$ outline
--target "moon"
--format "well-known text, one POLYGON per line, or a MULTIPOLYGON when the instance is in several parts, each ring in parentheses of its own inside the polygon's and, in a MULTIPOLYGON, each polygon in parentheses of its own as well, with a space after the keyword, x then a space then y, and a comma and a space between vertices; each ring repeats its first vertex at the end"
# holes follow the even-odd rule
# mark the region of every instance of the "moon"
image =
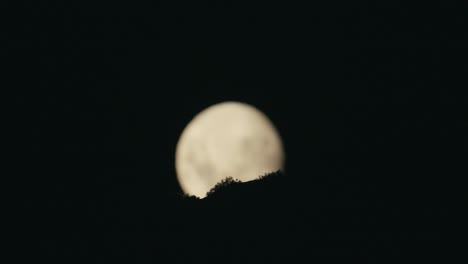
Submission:
POLYGON ((175 164, 178 182, 185 193, 203 198, 209 190, 224 178, 231 177, 243 182, 253 180, 264 174, 279 170, 284 170, 285 155, 282 142, 279 133, 267 116, 253 106, 244 103, 228 101, 210 106, 198 114, 190 121, 181 134, 176 147, 175 164))

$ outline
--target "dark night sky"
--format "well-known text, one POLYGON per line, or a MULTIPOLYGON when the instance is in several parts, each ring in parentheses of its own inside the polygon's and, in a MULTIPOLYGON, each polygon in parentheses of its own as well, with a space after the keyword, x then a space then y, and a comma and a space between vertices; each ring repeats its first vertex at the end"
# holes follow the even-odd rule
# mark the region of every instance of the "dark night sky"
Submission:
POLYGON ((174 163, 175 145, 182 130, 195 114, 212 104, 227 100, 238 100, 254 105, 267 114, 278 128, 286 147, 286 169, 292 180, 303 185, 328 182, 386 186, 402 194, 394 199, 412 196, 440 203, 462 195, 453 183, 460 180, 462 162, 466 160, 466 98, 458 92, 465 87, 466 63, 464 56, 466 33, 466 10, 456 6, 410 6, 395 0, 377 7, 375 3, 355 2, 304 6, 266 1, 228 1, 204 4, 190 3, 115 2, 99 5, 52 3, 41 1, 23 1, 21 16, 15 17, 6 35, 6 55, 16 92, 14 116, 17 140, 18 174, 26 183, 24 204, 33 223, 24 233, 28 237, 38 232, 44 236, 39 245, 47 253, 56 241, 75 241, 73 235, 80 237, 81 230, 95 227, 125 229, 125 223, 158 224, 160 208, 170 208, 181 191, 176 181, 174 163), (74 229, 63 223, 81 225, 74 229))

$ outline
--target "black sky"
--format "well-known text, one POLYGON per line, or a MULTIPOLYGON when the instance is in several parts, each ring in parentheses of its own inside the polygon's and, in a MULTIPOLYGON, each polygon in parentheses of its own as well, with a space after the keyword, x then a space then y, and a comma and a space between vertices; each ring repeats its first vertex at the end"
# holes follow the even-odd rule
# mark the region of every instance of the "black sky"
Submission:
POLYGON ((136 240, 146 227, 159 224, 159 212, 169 212, 181 190, 176 181, 174 163, 175 145, 182 130, 194 115, 212 104, 227 100, 238 100, 254 105, 267 114, 277 127, 283 138, 287 154, 286 169, 292 180, 304 185, 320 183, 386 186, 388 192, 401 193, 394 199, 402 204, 408 197, 446 204, 448 209, 461 199, 460 185, 456 184, 465 173, 461 165, 466 159, 466 98, 461 92, 465 85, 466 10, 462 6, 440 5, 411 6, 399 1, 377 4, 369 2, 314 3, 309 6, 270 2, 230 1, 198 3, 119 2, 96 4, 22 1, 20 15, 12 19, 3 44, 12 82, 7 82, 16 92, 12 114, 14 121, 18 175, 27 186, 21 199, 32 225, 25 232, 25 238, 43 235, 39 242, 29 242, 52 255, 69 250, 72 255, 79 248, 92 248, 87 241, 100 238, 80 239, 85 231, 102 228, 116 231, 120 238, 128 226, 139 226, 130 237, 136 240), (54 246, 58 241, 67 241, 72 246, 54 246))

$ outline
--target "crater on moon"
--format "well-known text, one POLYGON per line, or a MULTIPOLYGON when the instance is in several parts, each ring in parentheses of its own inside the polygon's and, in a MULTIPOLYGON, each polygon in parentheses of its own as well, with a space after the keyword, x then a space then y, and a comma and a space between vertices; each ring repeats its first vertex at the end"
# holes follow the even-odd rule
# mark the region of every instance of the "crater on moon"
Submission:
POLYGON ((191 120, 182 133, 176 148, 176 167, 177 177, 183 191, 188 194, 200 197, 205 197, 207 192, 217 183, 228 176, 243 181, 252 180, 263 174, 283 169, 285 156, 282 143, 279 134, 267 116, 252 106, 238 102, 225 102, 209 107, 197 115, 191 120))

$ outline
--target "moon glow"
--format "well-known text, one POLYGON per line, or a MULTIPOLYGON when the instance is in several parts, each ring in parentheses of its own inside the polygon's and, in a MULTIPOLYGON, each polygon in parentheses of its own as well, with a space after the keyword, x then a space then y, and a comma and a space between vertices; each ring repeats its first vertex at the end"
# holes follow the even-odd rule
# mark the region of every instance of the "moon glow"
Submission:
POLYGON ((229 177, 243 181, 247 181, 255 179, 263 174, 283 169, 285 156, 281 139, 276 129, 267 116, 252 106, 238 102, 223 102, 206 108, 192 119, 183 131, 176 146, 175 166, 179 183, 183 191, 188 194, 200 197, 205 197, 207 192, 222 179, 229 177))

